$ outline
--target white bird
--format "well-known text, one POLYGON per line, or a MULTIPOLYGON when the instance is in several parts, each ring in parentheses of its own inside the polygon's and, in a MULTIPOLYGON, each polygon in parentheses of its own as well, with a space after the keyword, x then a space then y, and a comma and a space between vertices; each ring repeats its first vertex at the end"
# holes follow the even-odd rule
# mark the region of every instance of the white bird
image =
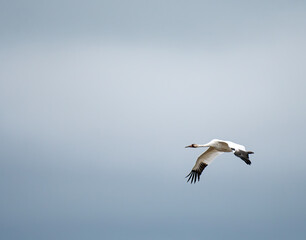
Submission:
POLYGON ((189 177, 187 181, 188 183, 191 179, 191 183, 195 183, 195 182, 200 180, 200 176, 203 171, 216 157, 224 152, 234 152, 235 155, 243 160, 246 164, 250 165, 252 163, 251 162, 248 155, 254 153, 251 151, 246 151, 244 146, 228 141, 213 139, 213 140, 206 144, 201 145, 199 144, 192 144, 188 146, 185 147, 188 148, 208 147, 208 148, 204 153, 199 156, 192 170, 185 178, 189 177))

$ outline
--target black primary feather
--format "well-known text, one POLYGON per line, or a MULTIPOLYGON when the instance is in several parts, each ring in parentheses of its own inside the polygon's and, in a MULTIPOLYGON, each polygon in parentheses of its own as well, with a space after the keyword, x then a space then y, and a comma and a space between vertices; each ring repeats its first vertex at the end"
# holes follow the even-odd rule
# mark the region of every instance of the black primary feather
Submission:
POLYGON ((189 177, 187 181, 188 182, 189 182, 191 178, 191 183, 190 181, 191 185, 193 183, 197 183, 195 182, 200 180, 200 176, 203 171, 207 165, 207 164, 202 162, 197 169, 192 170, 185 178, 189 177))
POLYGON ((249 158, 249 154, 253 154, 254 152, 249 151, 237 150, 233 153, 238 157, 241 158, 246 164, 251 165, 251 162, 249 158))

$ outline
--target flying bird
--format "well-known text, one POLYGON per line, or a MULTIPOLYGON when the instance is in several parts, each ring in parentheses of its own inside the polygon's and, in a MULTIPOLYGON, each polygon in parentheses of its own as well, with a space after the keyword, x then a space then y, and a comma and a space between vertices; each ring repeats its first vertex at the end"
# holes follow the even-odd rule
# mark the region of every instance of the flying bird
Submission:
POLYGON ((185 147, 188 148, 208 147, 208 148, 204 153, 199 156, 193 168, 190 173, 185 177, 188 178, 187 182, 192 181, 189 183, 194 183, 198 180, 199 181, 200 180, 200 176, 203 171, 216 157, 224 152, 233 152, 235 156, 236 156, 242 159, 246 164, 250 165, 252 163, 249 159, 249 154, 253 154, 255 152, 250 151, 246 151, 244 146, 228 141, 213 139, 213 140, 206 144, 201 145, 199 144, 192 144, 188 146, 185 147))

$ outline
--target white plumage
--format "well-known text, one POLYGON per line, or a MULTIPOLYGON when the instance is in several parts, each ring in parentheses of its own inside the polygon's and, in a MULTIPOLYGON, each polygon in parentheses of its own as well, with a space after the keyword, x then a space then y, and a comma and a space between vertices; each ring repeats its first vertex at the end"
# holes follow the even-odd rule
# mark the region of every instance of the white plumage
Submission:
POLYGON ((187 181, 188 183, 191 179, 191 183, 195 183, 195 182, 200 180, 200 176, 203 171, 216 157, 224 152, 232 152, 238 157, 242 159, 246 164, 250 165, 252 163, 251 162, 248 155, 254 153, 251 151, 246 151, 244 146, 239 144, 238 144, 228 141, 213 139, 213 140, 206 144, 201 145, 199 144, 192 144, 188 146, 185 147, 188 148, 208 147, 208 148, 204 153, 199 156, 192 170, 185 178, 189 177, 187 181))

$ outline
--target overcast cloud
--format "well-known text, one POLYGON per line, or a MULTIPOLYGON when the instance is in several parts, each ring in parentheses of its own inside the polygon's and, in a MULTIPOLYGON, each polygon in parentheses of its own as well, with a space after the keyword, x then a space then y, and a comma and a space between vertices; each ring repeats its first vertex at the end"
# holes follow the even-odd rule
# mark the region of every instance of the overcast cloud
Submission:
POLYGON ((305 10, 306 4, 302 1, 258 1, 254 2, 236 1, 66 1, 1 1, 0 6, 0 188, 0 239, 242 239, 305 239, 306 187, 304 148, 306 115, 305 90, 306 23, 305 10), (252 165, 248 166, 231 154, 223 154, 203 172, 200 182, 194 185, 187 184, 185 178, 203 149, 185 149, 186 144, 205 143, 214 138, 229 140, 242 144, 256 153, 252 156, 252 165))

